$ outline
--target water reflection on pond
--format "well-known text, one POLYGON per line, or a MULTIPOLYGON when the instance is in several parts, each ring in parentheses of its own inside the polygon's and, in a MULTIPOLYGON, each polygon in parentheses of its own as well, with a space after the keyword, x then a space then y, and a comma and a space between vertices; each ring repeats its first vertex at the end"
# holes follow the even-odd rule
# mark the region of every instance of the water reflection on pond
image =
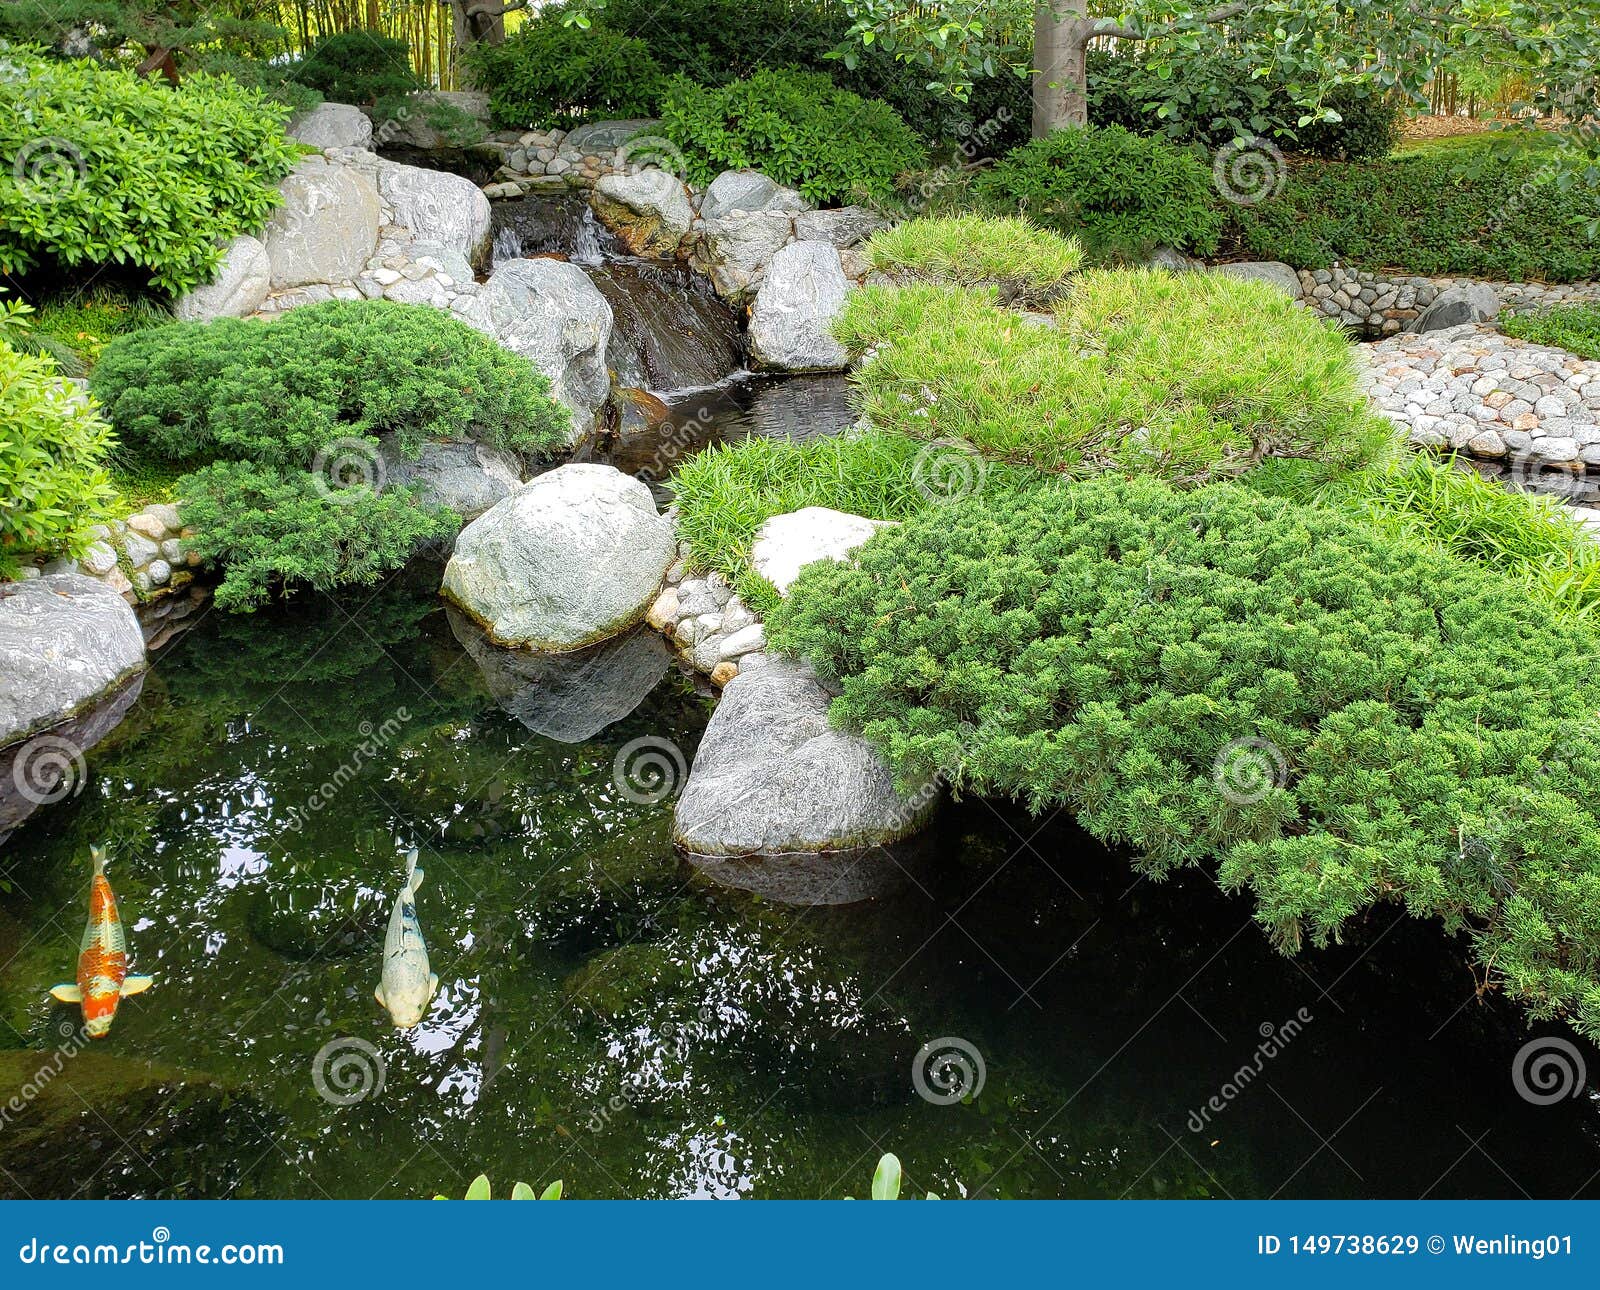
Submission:
POLYGON ((46 1195, 418 1196, 463 1188, 470 1176, 565 1182, 571 1196, 860 1195, 879 1151, 896 1150, 915 1188, 1009 1196, 1600 1195, 1600 1115, 1592 1095, 1537 1108, 1516 1097, 1509 1064, 1526 1035, 1508 1009, 1475 1001, 1463 951, 1385 908, 1342 949, 1292 963, 1269 952, 1244 903, 1221 896, 1204 875, 1146 884, 1070 825, 972 801, 949 810, 914 854, 866 857, 861 902, 807 907, 805 866, 695 868, 670 848, 671 800, 618 783, 616 760, 636 740, 669 741, 691 760, 708 702, 646 637, 558 664, 492 653, 431 596, 437 571, 418 570, 379 595, 305 602, 244 619, 213 613, 159 661, 126 721, 92 752, 83 793, 30 819, 0 851, 0 1093, 21 1089, 74 1016, 45 995, 75 959, 90 841, 107 840, 134 964, 157 985, 123 1004, 110 1037, 76 1056, 0 1137, 0 1193, 46 1195), (391 904, 412 845, 427 873, 416 902, 439 988, 421 1025, 400 1032, 373 999, 391 904), (982 1056, 985 1086, 969 1105, 919 1097, 912 1064, 926 1043, 957 1039, 982 1056), (1310 1019, 1196 1131, 1190 1120, 1302 1008, 1310 1019))

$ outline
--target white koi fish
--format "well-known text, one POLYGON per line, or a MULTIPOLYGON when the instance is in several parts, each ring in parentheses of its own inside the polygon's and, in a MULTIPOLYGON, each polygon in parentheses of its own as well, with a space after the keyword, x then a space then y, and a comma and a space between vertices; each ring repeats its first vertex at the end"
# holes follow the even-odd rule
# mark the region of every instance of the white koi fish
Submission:
POLYGON ((424 871, 417 867, 418 851, 414 848, 408 853, 406 881, 394 905, 386 936, 381 980, 374 993, 377 1002, 387 1009, 397 1029, 411 1028, 422 1020, 439 985, 439 977, 431 972, 428 953, 415 910, 415 896, 424 876, 424 871))

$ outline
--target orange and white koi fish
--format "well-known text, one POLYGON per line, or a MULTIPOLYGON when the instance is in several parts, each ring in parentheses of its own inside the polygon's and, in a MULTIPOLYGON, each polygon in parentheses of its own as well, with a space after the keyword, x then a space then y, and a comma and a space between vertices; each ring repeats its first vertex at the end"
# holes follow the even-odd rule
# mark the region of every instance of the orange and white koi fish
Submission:
POLYGON ((126 941, 112 890, 105 876, 106 853, 103 847, 90 847, 93 866, 88 919, 80 949, 76 984, 55 985, 49 993, 60 1002, 81 1003, 86 1033, 92 1038, 102 1038, 108 1033, 121 997, 142 992, 151 986, 153 977, 127 975, 126 941))

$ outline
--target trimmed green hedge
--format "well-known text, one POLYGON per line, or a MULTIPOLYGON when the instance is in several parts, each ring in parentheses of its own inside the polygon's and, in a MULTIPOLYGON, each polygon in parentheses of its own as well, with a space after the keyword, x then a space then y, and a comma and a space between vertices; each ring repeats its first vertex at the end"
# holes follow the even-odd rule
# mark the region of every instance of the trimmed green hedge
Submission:
POLYGON ((900 116, 887 104, 840 89, 825 75, 795 71, 760 70, 748 78, 718 87, 703 87, 681 77, 673 79, 661 103, 661 132, 683 152, 691 180, 704 185, 725 169, 755 168, 819 204, 845 203, 864 196, 883 197, 892 192, 897 177, 926 163, 926 149, 900 116))
POLYGON ((1214 858, 1224 887, 1253 891, 1257 919, 1285 951, 1337 938, 1373 904, 1391 902, 1471 938, 1486 973, 1537 1017, 1564 1015, 1589 1036, 1600 1037, 1600 821, 1592 789, 1600 779, 1600 644, 1591 632, 1557 622, 1515 582, 1331 511, 1281 502, 1228 483, 1180 493, 1155 480, 1102 477, 1083 483, 984 493, 917 515, 866 543, 853 563, 811 564, 767 622, 773 647, 809 658, 841 690, 832 718, 880 748, 905 785, 938 774, 960 791, 1016 797, 1042 813, 1065 805, 1100 839, 1137 848, 1136 867, 1152 876, 1214 858))
POLYGON ((1600 276, 1600 240, 1587 237, 1584 222, 1600 218, 1600 192, 1580 185, 1564 191, 1551 181, 1552 168, 1534 156, 1510 156, 1484 167, 1467 167, 1446 158, 1417 154, 1361 164, 1307 162, 1293 166, 1278 194, 1254 206, 1230 206, 1224 248, 1251 258, 1279 259, 1301 268, 1325 267, 1338 260, 1373 269, 1394 268, 1423 275, 1459 275, 1508 280, 1572 281, 1600 276))
POLYGON ((191 74, 179 88, 87 60, 54 61, 10 51, 6 56, 24 71, 22 80, 0 81, 0 201, 0 273, 23 274, 42 266, 128 266, 148 272, 151 283, 176 295, 210 279, 223 247, 237 233, 258 231, 279 199, 276 186, 299 154, 284 132, 286 108, 225 78, 191 74))

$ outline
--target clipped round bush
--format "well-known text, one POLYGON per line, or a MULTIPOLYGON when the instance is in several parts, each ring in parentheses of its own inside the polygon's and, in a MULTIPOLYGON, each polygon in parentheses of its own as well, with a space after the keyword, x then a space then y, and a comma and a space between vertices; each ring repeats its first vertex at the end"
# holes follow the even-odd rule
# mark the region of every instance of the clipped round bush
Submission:
POLYGON ((1107 259, 1143 259, 1159 245, 1199 254, 1215 252, 1223 222, 1209 167, 1191 152, 1159 139, 1136 135, 1119 126, 1066 128, 1014 150, 976 182, 979 196, 1012 202, 1032 219, 1082 238, 1090 252, 1107 259))
POLYGON ((153 284, 176 295, 211 278, 227 242, 238 233, 259 230, 278 199, 276 185, 294 163, 298 149, 283 132, 287 109, 225 78, 191 74, 179 88, 86 60, 55 62, 9 51, 7 57, 22 66, 22 78, 0 79, 0 265, 0 273, 22 274, 39 267, 124 265, 147 271, 153 284))
POLYGON ((569 415, 549 397, 549 382, 528 362, 441 310, 378 301, 334 302, 294 310, 273 322, 225 319, 209 323, 178 323, 122 337, 106 348, 94 370, 91 383, 132 457, 192 471, 177 483, 187 521, 200 531, 194 550, 227 569, 217 600, 225 606, 250 608, 276 584, 303 580, 320 589, 367 580, 399 564, 420 540, 451 528, 444 516, 422 510, 405 490, 384 489, 383 453, 415 458, 429 439, 468 439, 526 454, 550 451, 566 442, 569 415))
POLYGON ((864 196, 888 196, 898 176, 927 163, 926 149, 904 121, 888 104, 841 89, 821 73, 764 70, 721 87, 703 87, 681 77, 672 81, 661 103, 661 132, 682 151, 691 181, 704 184, 726 169, 756 168, 820 205, 846 202, 864 196))
POLYGON ((326 36, 317 42, 293 70, 294 81, 321 93, 329 101, 351 104, 371 104, 387 96, 403 95, 421 87, 421 82, 411 66, 409 41, 362 28, 326 36))
POLYGON ((634 118, 654 115, 667 78, 645 42, 599 25, 586 29, 565 25, 557 12, 525 24, 500 44, 478 43, 466 55, 474 80, 488 91, 491 114, 497 125, 508 128, 569 128, 590 117, 634 118))
POLYGON ((774 647, 806 657, 842 690, 831 715, 878 746, 905 784, 941 774, 958 790, 1015 797, 1040 813, 1065 806, 1098 838, 1136 848, 1135 866, 1157 878, 1180 866, 1216 858, 1224 887, 1253 891, 1258 920, 1285 951, 1337 937, 1372 904, 1387 902, 1471 937, 1485 973, 1537 1016, 1565 1015, 1590 1036, 1600 1035, 1600 821, 1592 788, 1600 779, 1600 644, 1590 630, 1556 622, 1516 583, 1338 513, 1276 501, 1231 483, 1180 493, 1156 481, 1106 478, 980 495, 914 516, 868 541, 851 564, 820 562, 805 569, 767 625, 774 647))
POLYGON ((53 361, 42 355, 24 355, 0 341, 0 577, 14 571, 22 555, 78 549, 83 528, 97 519, 112 491, 102 464, 113 442, 111 431, 95 409, 57 376, 53 361))

